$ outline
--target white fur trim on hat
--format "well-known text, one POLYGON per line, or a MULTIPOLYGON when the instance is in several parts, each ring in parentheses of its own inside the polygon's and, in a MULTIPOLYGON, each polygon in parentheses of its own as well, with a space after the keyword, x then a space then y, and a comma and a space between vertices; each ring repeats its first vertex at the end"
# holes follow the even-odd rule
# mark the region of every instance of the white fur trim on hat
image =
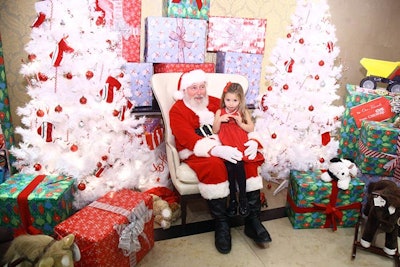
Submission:
POLYGON ((195 83, 205 82, 206 80, 206 75, 204 71, 200 69, 196 69, 182 74, 178 83, 178 86, 177 91, 175 91, 173 96, 175 100, 179 100, 183 99, 184 94, 182 90, 184 90, 191 85, 195 83))

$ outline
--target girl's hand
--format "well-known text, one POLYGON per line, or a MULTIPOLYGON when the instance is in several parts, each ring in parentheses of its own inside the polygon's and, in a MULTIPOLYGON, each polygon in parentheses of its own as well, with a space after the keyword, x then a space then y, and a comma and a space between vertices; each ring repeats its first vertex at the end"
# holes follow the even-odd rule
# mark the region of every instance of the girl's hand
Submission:
POLYGON ((221 116, 220 119, 221 122, 229 122, 229 120, 231 116, 229 114, 225 114, 221 116))

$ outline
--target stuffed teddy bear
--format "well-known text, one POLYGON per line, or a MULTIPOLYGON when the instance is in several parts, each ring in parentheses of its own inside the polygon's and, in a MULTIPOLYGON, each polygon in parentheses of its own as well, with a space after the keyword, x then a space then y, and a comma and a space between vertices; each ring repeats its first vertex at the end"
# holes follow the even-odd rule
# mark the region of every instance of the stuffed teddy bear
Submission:
POLYGON ((151 194, 153 198, 153 213, 155 222, 159 224, 163 229, 166 229, 170 228, 171 224, 175 221, 180 217, 181 213, 180 205, 177 202, 169 203, 160 197, 154 194, 151 194))
POLYGON ((335 179, 339 182, 337 184, 339 189, 348 190, 351 179, 357 175, 358 170, 355 164, 351 161, 347 159, 337 158, 333 158, 330 160, 330 164, 326 173, 325 171, 321 176, 321 180, 325 181, 326 182, 330 182, 335 179))
POLYGON ((360 243, 363 247, 368 248, 370 247, 373 239, 378 229, 382 230, 385 234, 385 245, 383 249, 384 252, 389 255, 395 255, 397 248, 397 242, 400 213, 400 188, 393 181, 387 180, 382 180, 377 182, 371 182, 368 187, 368 193, 367 202, 364 210, 364 214, 367 218, 360 243))
POLYGON ((15 238, 8 249, 1 262, 1 266, 9 264, 5 266, 36 267, 74 267, 74 261, 79 261, 80 257, 80 253, 79 250, 74 242, 74 235, 70 234, 60 240, 56 240, 48 235, 21 235, 15 238))

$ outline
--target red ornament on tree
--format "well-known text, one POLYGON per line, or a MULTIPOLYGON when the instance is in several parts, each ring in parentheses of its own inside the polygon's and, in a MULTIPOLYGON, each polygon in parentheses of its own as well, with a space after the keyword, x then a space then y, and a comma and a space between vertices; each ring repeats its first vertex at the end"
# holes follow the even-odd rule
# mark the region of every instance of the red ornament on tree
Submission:
POLYGON ((72 79, 73 77, 73 75, 69 72, 65 74, 64 77, 68 79, 72 79))
POLYGON ((80 101, 81 104, 86 104, 87 103, 87 99, 83 96, 82 96, 79 101, 80 101))
POLYGON ((319 161, 320 163, 324 163, 325 162, 324 158, 320 158, 319 161))
POLYGON ((124 77, 124 73, 122 71, 119 75, 120 78, 123 78, 124 77))
POLYGON ((39 71, 38 75, 37 75, 39 80, 44 82, 48 80, 48 77, 42 73, 40 72, 39 71))
POLYGON ((311 104, 308 109, 310 110, 308 111, 313 111, 314 109, 314 108, 311 104))
POLYGON ((82 191, 85 190, 86 186, 83 182, 82 182, 78 184, 78 189, 82 191))
POLYGON ((287 38, 291 38, 291 34, 289 32, 287 35, 287 38))
POLYGON ((119 115, 119 111, 118 110, 114 110, 113 112, 113 116, 117 117, 119 115))
POLYGON ((273 87, 272 86, 268 86, 267 90, 270 91, 274 90, 273 89, 273 87))
POLYGON ((271 136, 272 139, 276 139, 277 137, 276 133, 273 133, 271 136))
POLYGON ((93 72, 89 70, 89 71, 86 72, 86 77, 89 81, 94 75, 94 73, 93 72))
POLYGON ((44 111, 40 109, 38 111, 37 109, 36 115, 39 117, 43 117, 44 115, 44 111))
POLYGON ((34 54, 29 54, 28 57, 29 61, 31 62, 35 60, 36 59, 36 55, 34 54))
POLYGON ((107 157, 109 156, 105 155, 103 157, 102 155, 102 160, 105 161, 109 158, 107 157))
POLYGON ((76 152, 78 150, 78 146, 74 144, 70 147, 70 149, 72 152, 76 152))
POLYGON ((42 167, 41 164, 37 163, 34 165, 34 169, 37 171, 40 171, 42 167))
POLYGON ((313 78, 316 80, 319 80, 320 76, 319 78, 319 75, 317 75, 313 78))
POLYGON ((300 38, 299 41, 300 44, 304 44, 304 39, 302 38, 300 38))
POLYGON ((57 105, 54 110, 56 110, 54 111, 58 113, 62 112, 62 107, 59 105, 57 105))
POLYGON ((286 90, 288 90, 289 87, 286 83, 284 86, 283 84, 283 89, 286 90))
POLYGON ((319 66, 324 66, 324 64, 325 64, 323 60, 322 60, 320 61, 319 62, 319 66))

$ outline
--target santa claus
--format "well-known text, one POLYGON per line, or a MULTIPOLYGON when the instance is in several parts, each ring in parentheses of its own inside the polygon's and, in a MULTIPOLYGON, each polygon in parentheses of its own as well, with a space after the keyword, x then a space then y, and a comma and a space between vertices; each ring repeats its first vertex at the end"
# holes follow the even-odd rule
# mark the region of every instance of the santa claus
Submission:
MULTIPOLYGON (((224 161, 235 163, 242 160, 243 155, 237 148, 221 145, 216 135, 212 134, 212 127, 215 112, 220 108, 220 99, 207 95, 207 84, 205 72, 201 70, 195 70, 181 74, 177 90, 174 96, 176 100, 170 111, 170 127, 175 138, 176 146, 181 160, 188 164, 198 175, 200 195, 207 200, 211 214, 215 220, 215 246, 219 252, 225 254, 231 251, 231 238, 229 220, 226 213, 227 205, 227 197, 229 193, 229 186, 227 170, 224 161)), ((250 213, 245 219, 245 234, 262 247, 267 243, 271 242, 271 237, 259 219, 259 215, 261 207, 260 190, 263 186, 262 178, 258 173, 258 163, 250 163, 245 166, 246 174, 246 195, 250 213)), ((249 139, 246 143, 245 155, 251 158, 257 153, 260 144, 257 140, 256 133, 252 131, 249 135, 249 139)))

